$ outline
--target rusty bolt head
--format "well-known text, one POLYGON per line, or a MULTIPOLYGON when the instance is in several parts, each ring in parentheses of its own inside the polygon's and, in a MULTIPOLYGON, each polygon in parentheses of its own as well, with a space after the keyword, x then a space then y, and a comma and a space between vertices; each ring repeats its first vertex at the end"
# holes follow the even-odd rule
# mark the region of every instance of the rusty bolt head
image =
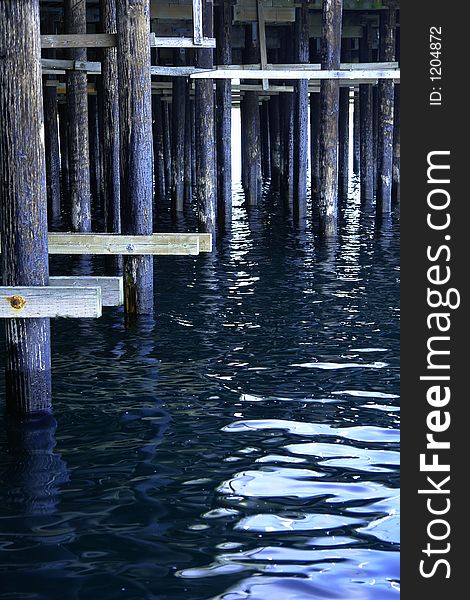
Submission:
POLYGON ((10 302, 11 307, 17 310, 21 310, 27 303, 27 302, 22 296, 16 295, 5 299, 10 302))

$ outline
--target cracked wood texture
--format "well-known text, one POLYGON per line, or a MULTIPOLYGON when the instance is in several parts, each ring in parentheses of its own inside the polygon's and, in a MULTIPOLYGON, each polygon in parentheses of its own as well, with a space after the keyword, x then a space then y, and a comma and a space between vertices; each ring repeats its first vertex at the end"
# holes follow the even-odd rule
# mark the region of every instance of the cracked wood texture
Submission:
MULTIPOLYGON (((306 212, 307 188, 308 144, 308 80, 300 80, 295 83, 294 100, 295 104, 294 135, 295 142, 294 149, 294 179, 293 183, 294 201, 294 210, 298 218, 304 217, 306 212)), ((295 48, 294 61, 299 64, 307 64, 309 60, 309 36, 308 5, 306 0, 302 0, 301 4, 296 9, 295 36, 295 48)))
MULTIPOLYGON (((219 223, 223 226, 230 226, 232 210, 232 183, 231 152, 231 121, 232 99, 232 87, 231 80, 216 80, 217 130, 217 172, 218 194, 218 213, 219 223)), ((230 0, 222 0, 217 8, 218 24, 216 33, 217 37, 218 65, 228 65, 232 63, 231 37, 232 33, 232 8, 230 0)))
MULTIPOLYGON (((195 104, 196 126, 195 136, 196 154, 196 188, 198 208, 198 226, 200 231, 211 233, 215 239, 216 229, 216 198, 217 194, 216 181, 215 152, 215 103, 213 87, 213 81, 209 79, 195 80, 195 104)), ((213 37, 213 0, 202 0, 202 8, 203 30, 205 37, 213 37)), ((213 49, 201 49, 196 51, 196 61, 198 68, 213 69, 213 49)))
MULTIPOLYGON (((320 93, 320 182, 319 205, 320 231, 324 236, 336 235, 337 230, 338 194, 338 130, 339 108, 339 80, 325 80, 321 82, 320 93)), ((342 19, 342 0, 324 0, 322 11, 322 52, 321 61, 322 69, 335 70, 340 68, 341 37, 342 19)))
MULTIPOLYGON (((378 84, 378 133, 377 156, 377 212, 386 214, 391 212, 392 188, 393 149, 394 133, 394 81, 382 80, 378 84)), ((395 43, 396 9, 393 4, 380 12, 380 60, 394 61, 395 57, 395 43)))
MULTIPOLYGON (((48 285, 47 201, 44 145, 41 136, 43 125, 43 103, 41 79, 39 0, 3 0, 0 4, 0 168, 2 272, 4 285, 13 286, 48 285)), ((50 325, 48 319, 11 319, 6 324, 6 399, 8 412, 20 415, 50 411, 51 406, 50 325)))
MULTIPOLYGON (((72 230, 78 232, 91 232, 91 206, 90 183, 89 154, 87 73, 82 71, 66 71, 67 89, 68 131, 69 166, 69 177, 72 230)), ((86 0, 66 0, 64 20, 68 34, 81 34, 86 33, 86 0)), ((76 61, 86 61, 87 53, 85 48, 75 48, 69 50, 69 59, 76 61)))
MULTIPOLYGON (((133 234, 148 235, 152 234, 153 174, 152 151, 152 121, 149 35, 150 31, 150 13, 149 0, 117 0, 118 63, 120 124, 121 209, 121 226, 123 234, 133 234)), ((125 311, 128 316, 153 313, 153 260, 151 256, 124 256, 124 279, 125 311)))

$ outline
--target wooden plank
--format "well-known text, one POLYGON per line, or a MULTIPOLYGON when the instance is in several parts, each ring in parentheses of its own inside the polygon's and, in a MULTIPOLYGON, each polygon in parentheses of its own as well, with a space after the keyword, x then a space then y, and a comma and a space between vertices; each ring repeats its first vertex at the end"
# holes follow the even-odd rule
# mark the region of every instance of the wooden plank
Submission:
POLYGON ((394 70, 353 70, 349 71, 335 70, 314 70, 301 68, 294 70, 266 69, 262 70, 240 69, 240 70, 224 68, 193 73, 190 76, 191 79, 221 79, 225 78, 234 79, 258 79, 262 78, 271 79, 303 79, 324 80, 339 79, 353 82, 368 79, 389 79, 399 81, 400 77, 400 72, 398 69, 394 70))
POLYGON ((202 0, 192 0, 193 20, 193 37, 195 45, 200 46, 203 38, 202 10, 202 0))
POLYGON ((77 48, 100 47, 112 47, 116 46, 116 34, 57 34, 53 35, 41 35, 41 49, 57 48, 77 48))
POLYGON ((61 287, 41 286, 29 287, 11 286, 5 287, 1 286, 0 291, 0 318, 53 318, 58 317, 81 318, 97 318, 101 316, 102 312, 101 287, 88 287, 84 288, 74 287, 61 287))
POLYGON ((216 48, 216 42, 215 38, 206 38, 202 37, 197 43, 193 38, 183 37, 172 36, 168 37, 155 37, 154 42, 151 46, 159 48, 216 48))
POLYGON ((119 276, 54 276, 49 277, 49 286, 58 287, 76 287, 80 288, 97 287, 101 287, 102 306, 119 306, 123 305, 124 300, 123 281, 123 277, 119 276))
POLYGON ((109 234, 76 234, 72 233, 66 234, 49 234, 49 254, 75 254, 108 255, 199 255, 199 241, 197 237, 183 238, 171 235, 164 237, 158 234, 154 235, 131 235, 109 234))
POLYGON ((101 73, 101 63, 99 62, 82 61, 74 60, 66 60, 50 59, 42 58, 41 63, 42 67, 47 69, 54 70, 58 69, 63 70, 67 70, 86 71, 90 73, 101 73))

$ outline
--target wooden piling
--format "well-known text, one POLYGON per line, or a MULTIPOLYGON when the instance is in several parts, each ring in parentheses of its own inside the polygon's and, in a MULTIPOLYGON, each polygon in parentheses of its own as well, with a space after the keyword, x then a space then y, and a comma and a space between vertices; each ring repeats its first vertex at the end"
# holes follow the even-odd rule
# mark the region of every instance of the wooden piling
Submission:
MULTIPOLYGON (((148 235, 152 233, 152 182, 152 131, 150 53, 149 35, 150 31, 150 0, 117 0, 117 31, 120 124, 121 209, 121 227, 124 234, 148 235)), ((128 315, 149 314, 153 313, 153 260, 151 256, 125 256, 124 261, 125 310, 128 315)))
MULTIPOLYGON (((120 233, 121 229, 120 202, 120 165, 119 110, 119 95, 117 57, 117 47, 102 49, 101 85, 102 97, 102 127, 101 136, 103 159, 103 199, 105 219, 105 230, 109 233, 120 233)), ((117 31, 116 0, 100 0, 101 26, 102 33, 115 34, 117 31)))
POLYGON ((155 94, 152 96, 153 118, 153 137, 154 169, 155 191, 156 201, 160 202, 164 200, 166 196, 165 181, 165 167, 164 144, 164 134, 163 111, 161 96, 160 94, 155 94))
MULTIPOLYGON (((308 105, 309 101, 308 80, 298 80, 295 84, 294 101, 295 105, 294 112, 294 158, 293 165, 294 169, 293 186, 294 209, 298 217, 304 216, 306 211, 308 158, 308 105)), ((296 16, 294 34, 294 62, 300 64, 307 64, 309 60, 309 37, 308 4, 306 0, 302 0, 300 6, 296 8, 296 16)))
MULTIPOLYGON (((394 109, 394 82, 390 80, 380 80, 378 84, 378 133, 377 156, 377 212, 386 213, 391 212, 392 184, 394 109)), ((392 0, 387 7, 380 12, 380 50, 379 59, 383 61, 393 61, 395 57, 396 4, 392 0)))
MULTIPOLYGON (((338 188, 338 124, 339 102, 339 80, 325 80, 321 82, 320 101, 320 183, 319 206, 320 228, 321 233, 326 236, 335 235, 337 230, 338 188)), ((340 63, 342 16, 342 0, 323 0, 322 17, 322 69, 339 69, 340 63)))
MULTIPOLYGON (((9 286, 20 286, 48 285, 47 202, 44 146, 42 140, 43 114, 43 102, 41 81, 39 0, 3 0, 0 4, 0 179, 3 183, 0 219, 3 284, 9 286)), ((49 411, 51 406, 50 319, 28 319, 9 319, 5 325, 6 341, 6 405, 9 412, 21 415, 49 411)))
POLYGON ((261 149, 261 166, 262 178, 266 180, 271 178, 270 146, 270 127, 269 116, 268 101, 265 100, 260 103, 260 127, 261 149))
MULTIPOLYGON (((91 209, 90 186, 89 153, 88 120, 87 75, 84 71, 68 70, 66 75, 67 85, 68 131, 69 159, 69 174, 72 230, 78 232, 91 232, 91 209)), ((66 32, 70 34, 86 34, 86 0, 65 0, 65 20, 66 32)), ((85 48, 74 48, 69 50, 69 59, 76 61, 86 61, 87 55, 85 48)))
POLYGON ((360 110, 359 93, 355 91, 354 95, 353 114, 353 172, 356 174, 360 174, 360 110))
POLYGON ((163 108, 163 140, 164 158, 165 180, 165 187, 166 195, 168 198, 171 194, 172 166, 171 147, 171 116, 169 103, 166 101, 162 102, 163 108))
MULTIPOLYGON (((257 204, 261 193, 261 143, 259 97, 259 93, 255 91, 246 91, 241 103, 241 124, 243 133, 242 144, 242 160, 243 182, 245 193, 245 200, 248 206, 253 206, 257 204)), ((244 61, 247 64, 260 62, 259 40, 255 24, 247 24, 245 28, 245 40, 244 61)))
MULTIPOLYGON (((361 202, 366 205, 370 205, 373 200, 374 194, 373 185, 374 187, 373 137, 373 115, 372 86, 368 84, 360 84, 359 89, 360 115, 360 154, 361 192, 361 202)), ((361 62, 367 62, 370 57, 370 25, 368 24, 363 27, 363 35, 360 41, 360 58, 361 62)))
MULTIPOLYGON (((224 79, 216 81, 217 133, 217 173, 218 195, 218 219, 222 224, 227 225, 231 222, 232 206, 231 130, 232 88, 230 79, 224 79)), ((217 8, 218 24, 216 33, 217 37, 217 61, 219 65, 228 65, 232 63, 232 8, 230 0, 222 0, 217 8)))
POLYGON ((394 98, 394 126, 393 149, 393 162, 392 175, 393 179, 392 186, 392 201, 396 203, 400 202, 400 84, 395 85, 394 98))
POLYGON ((186 80, 185 87, 185 112, 184 135, 184 202, 188 205, 191 203, 192 197, 192 131, 190 99, 190 89, 189 80, 186 80))
MULTIPOLYGON (((184 203, 184 155, 185 133, 186 91, 186 78, 182 77, 174 77, 172 83, 172 96, 173 100, 172 107, 172 175, 171 198, 171 208, 173 213, 182 212, 184 203)), ((174 49, 174 62, 175 66, 185 66, 185 53, 184 49, 174 49)))
POLYGON ((271 184, 274 190, 278 190, 280 185, 281 167, 281 148, 280 125, 280 104, 279 95, 271 96, 271 97, 268 103, 269 117, 270 150, 271 184))
MULTIPOLYGON (((215 101, 212 79, 201 79, 195 81, 195 104, 196 126, 195 138, 196 150, 196 186, 198 206, 198 226, 200 231, 210 233, 215 237, 216 229, 216 208, 217 196, 215 157, 215 101)), ((213 37, 213 0, 204 0, 202 10, 202 18, 203 30, 206 37, 213 37)), ((196 51, 196 65, 201 68, 213 69, 213 49, 201 49, 196 51)))
MULTIPOLYGON (((282 93, 280 110, 281 114, 281 146, 282 150, 281 167, 281 188, 283 195, 285 205, 292 211, 292 205, 294 181, 294 99, 292 93, 282 93)), ((293 60, 293 30, 291 25, 284 28, 284 33, 281 40, 281 57, 284 63, 291 63, 293 60)), ((291 85, 293 81, 287 81, 286 84, 291 85)))
POLYGON ((349 113, 350 101, 349 97, 350 89, 347 87, 341 87, 339 99, 339 131, 338 166, 339 186, 338 190, 340 198, 346 199, 348 197, 349 175, 349 113))
MULTIPOLYGON (((320 93, 310 93, 310 153, 311 175, 311 190, 312 200, 318 198, 320 178, 320 154, 319 150, 320 146, 320 93)), ((313 38, 310 41, 310 58, 312 62, 318 62, 319 56, 317 48, 317 39, 313 38)), ((312 202, 313 206, 317 203, 312 202)))
POLYGON ((68 139, 67 106, 66 102, 58 102, 59 128, 60 165, 60 171, 61 193, 62 205, 67 204, 67 209, 69 209, 69 202, 64 202, 65 199, 69 199, 69 191, 70 187, 69 176, 69 156, 68 139))
POLYGON ((98 103, 98 96, 94 94, 88 96, 88 117, 89 139, 90 171, 90 187, 91 197, 93 201, 94 209, 96 210, 101 200, 100 191, 101 193, 101 168, 100 137, 99 126, 98 103))
POLYGON ((44 86, 44 121, 46 172, 46 177, 48 204, 48 219, 50 223, 57 222, 60 218, 61 205, 60 198, 60 153, 59 140, 58 117, 57 91, 55 86, 44 86))

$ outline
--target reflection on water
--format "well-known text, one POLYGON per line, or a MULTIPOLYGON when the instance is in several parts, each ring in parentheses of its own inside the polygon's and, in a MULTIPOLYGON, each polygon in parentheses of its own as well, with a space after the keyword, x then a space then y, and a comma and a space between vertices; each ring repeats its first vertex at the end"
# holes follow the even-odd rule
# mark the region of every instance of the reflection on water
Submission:
MULTIPOLYGON (((280 198, 267 194, 262 207, 246 212, 238 194, 235 199, 233 229, 210 257, 162 257, 156 260, 156 315, 125 330, 121 309, 107 309, 101 320, 58 321, 53 324, 55 417, 22 424, 1 423, 0 598, 42 599, 207 599, 240 600, 244 598, 378 600, 398 597, 399 492, 398 225, 395 218, 376 223, 372 216, 361 214, 355 195, 342 213, 340 235, 333 243, 319 241, 310 217, 299 226, 292 223, 280 198)), ((65 274, 71 271, 65 259, 55 256, 52 271, 65 274)), ((169 214, 163 206, 160 217, 160 230, 170 230, 169 214)), ((102 273, 102 264, 98 258, 88 268, 102 273)), ((183 227, 195 228, 190 217, 183 227)))

